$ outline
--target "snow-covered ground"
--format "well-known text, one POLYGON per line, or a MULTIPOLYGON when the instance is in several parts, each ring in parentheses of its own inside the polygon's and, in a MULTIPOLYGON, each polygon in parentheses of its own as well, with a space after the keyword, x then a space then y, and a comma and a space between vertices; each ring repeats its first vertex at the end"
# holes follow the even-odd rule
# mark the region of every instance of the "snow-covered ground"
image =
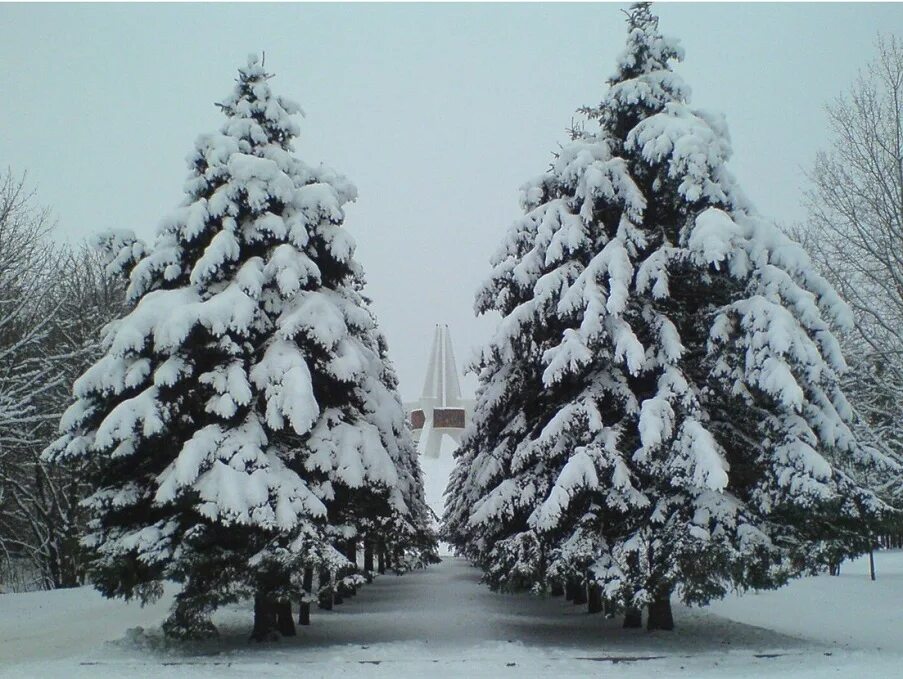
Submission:
MULTIPOLYGON (((870 581, 867 557, 845 563, 840 577, 822 576, 795 581, 783 589, 736 596, 712 604, 708 610, 720 616, 845 649, 862 649, 903 654, 903 551, 876 553, 876 582, 870 581)), ((896 676, 903 677, 903 656, 896 676)))
POLYGON ((247 642, 252 614, 247 606, 224 610, 217 616, 222 638, 205 644, 165 644, 156 628, 165 613, 167 600, 147 609, 104 600, 90 588, 58 592, 0 595, 0 676, 9 677, 334 677, 346 673, 369 677, 536 677, 540 676, 673 677, 903 677, 903 552, 877 554, 878 581, 869 582, 865 561, 845 565, 841 577, 822 576, 799 581, 780 591, 735 597, 701 610, 676 607, 677 631, 670 633, 620 629, 618 620, 606 620, 556 598, 494 594, 479 584, 479 573, 457 558, 448 558, 434 568, 400 577, 384 575, 332 612, 314 611, 313 626, 299 629, 299 637, 265 645, 247 642))

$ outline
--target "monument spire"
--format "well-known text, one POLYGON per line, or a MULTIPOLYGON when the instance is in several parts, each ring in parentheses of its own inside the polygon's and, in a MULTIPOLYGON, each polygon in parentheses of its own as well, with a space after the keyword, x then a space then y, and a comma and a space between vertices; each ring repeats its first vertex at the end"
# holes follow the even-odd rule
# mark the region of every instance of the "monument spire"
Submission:
POLYGON ((442 435, 448 435, 456 442, 460 442, 460 436, 471 414, 473 405, 472 401, 463 399, 448 326, 444 324, 437 324, 420 401, 410 405, 410 422, 415 435, 419 435, 418 446, 418 453, 427 457, 439 458, 442 435))

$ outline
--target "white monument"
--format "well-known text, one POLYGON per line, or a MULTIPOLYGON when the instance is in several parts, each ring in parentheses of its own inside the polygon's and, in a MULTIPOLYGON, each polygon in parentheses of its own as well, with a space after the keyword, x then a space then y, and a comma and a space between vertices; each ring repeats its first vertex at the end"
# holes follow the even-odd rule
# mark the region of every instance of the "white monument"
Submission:
POLYGON ((417 402, 406 404, 411 425, 415 436, 419 435, 418 444, 418 453, 428 458, 439 458, 441 451, 441 443, 443 435, 447 435, 457 443, 460 442, 461 435, 472 414, 475 401, 462 399, 461 391, 448 326, 437 324, 421 399, 417 402))

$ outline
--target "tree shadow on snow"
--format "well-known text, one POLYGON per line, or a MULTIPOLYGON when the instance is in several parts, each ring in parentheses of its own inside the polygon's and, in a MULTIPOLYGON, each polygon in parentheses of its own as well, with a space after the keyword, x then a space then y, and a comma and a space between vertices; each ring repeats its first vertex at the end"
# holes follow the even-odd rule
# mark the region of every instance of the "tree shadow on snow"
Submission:
POLYGON ((447 558, 439 566, 398 577, 387 573, 331 611, 312 610, 312 625, 298 628, 298 635, 269 643, 249 642, 252 620, 251 602, 222 609, 214 618, 220 633, 218 638, 203 642, 172 642, 164 640, 159 630, 133 631, 113 645, 125 659, 190 665, 193 658, 205 665, 239 656, 248 661, 266 655, 269 662, 302 663, 328 659, 341 649, 342 657, 357 662, 372 662, 424 653, 427 657, 452 655, 465 658, 490 646, 513 644, 522 649, 557 651, 573 658, 611 662, 634 662, 666 656, 686 657, 698 654, 740 652, 758 657, 818 652, 823 646, 762 628, 726 620, 704 610, 675 605, 676 631, 650 633, 640 629, 624 630, 619 619, 587 614, 585 606, 576 606, 559 597, 540 597, 527 594, 504 594, 492 592, 480 582, 480 573, 459 559, 447 558))

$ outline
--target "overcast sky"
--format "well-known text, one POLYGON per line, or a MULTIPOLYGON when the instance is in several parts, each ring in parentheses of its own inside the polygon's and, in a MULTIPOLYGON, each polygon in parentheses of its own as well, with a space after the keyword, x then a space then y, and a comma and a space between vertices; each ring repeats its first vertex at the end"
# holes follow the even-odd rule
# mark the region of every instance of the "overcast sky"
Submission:
MULTIPOLYGON (((474 319, 473 292, 488 270, 488 259, 518 212, 518 186, 545 170, 577 107, 598 102, 624 42, 623 4, 437 5, 20 5, 0 4, 0 165, 27 171, 42 203, 52 206, 59 220, 59 238, 76 242, 103 228, 128 228, 150 240, 162 216, 181 202, 186 161, 196 135, 218 129, 222 115, 212 104, 230 93, 236 69, 252 51, 265 51, 274 90, 299 102, 307 113, 295 150, 309 163, 325 162, 354 180, 361 195, 347 216, 406 399, 419 395, 434 323, 449 324, 460 365, 488 335, 495 319, 474 319)), ((873 53, 876 33, 903 28, 903 4, 659 4, 662 31, 681 38, 687 57, 678 70, 692 88, 694 105, 726 114, 734 146, 733 170, 761 212, 785 224, 802 219, 803 170, 828 142, 824 104, 843 90, 873 53)))

